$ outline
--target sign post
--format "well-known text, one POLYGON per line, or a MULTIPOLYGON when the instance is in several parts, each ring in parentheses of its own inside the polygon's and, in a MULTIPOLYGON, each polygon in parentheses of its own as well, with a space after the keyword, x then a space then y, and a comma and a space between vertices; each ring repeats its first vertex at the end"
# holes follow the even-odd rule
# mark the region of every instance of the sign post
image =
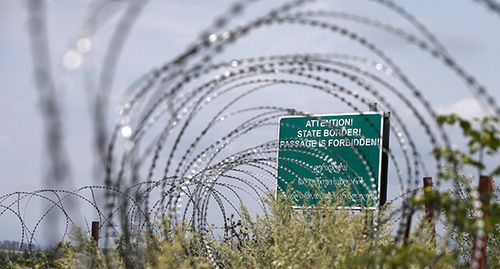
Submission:
POLYGON ((297 206, 313 206, 328 195, 332 195, 336 204, 340 207, 356 209, 373 209, 385 203, 387 184, 387 153, 382 149, 388 149, 389 139, 389 116, 381 112, 362 112, 360 113, 351 113, 308 116, 289 116, 280 118, 279 127, 278 172, 277 191, 290 196, 297 206))

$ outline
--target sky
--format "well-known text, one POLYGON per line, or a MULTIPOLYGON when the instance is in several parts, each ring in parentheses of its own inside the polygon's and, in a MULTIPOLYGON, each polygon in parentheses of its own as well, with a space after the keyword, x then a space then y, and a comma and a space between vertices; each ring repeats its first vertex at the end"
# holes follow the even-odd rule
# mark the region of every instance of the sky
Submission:
MULTIPOLYGON (((44 187, 43 176, 46 161, 44 149, 43 124, 33 78, 32 60, 30 56, 26 1, 2 0, 0 6, 0 178, 0 195, 17 191, 32 191, 44 187)), ((152 1, 147 4, 132 30, 121 55, 111 96, 109 114, 111 119, 116 118, 123 91, 144 73, 167 62, 180 53, 197 38, 199 33, 204 29, 234 1, 210 1, 152 1)), ((500 18, 482 6, 468 0, 427 0, 415 1, 405 0, 397 2, 410 11, 434 33, 452 56, 482 83, 496 99, 500 100, 500 77, 498 73, 500 58, 500 18)), ((69 84, 59 93, 63 104, 63 121, 68 159, 71 164, 71 183, 68 188, 100 183, 92 175, 93 155, 88 98, 84 90, 81 70, 64 71, 62 67, 63 57, 76 37, 91 1, 77 0, 52 0, 48 2, 48 26, 51 57, 53 67, 69 84)), ((484 112, 463 82, 436 60, 407 43, 381 31, 339 20, 338 23, 360 32, 388 54, 413 81, 439 113, 458 113, 465 117, 481 116, 484 112)), ((298 26, 272 26, 252 33, 224 51, 215 61, 263 55, 309 52, 328 53, 347 53, 372 57, 369 52, 340 37, 331 35, 326 38, 324 32, 298 26)), ((333 1, 320 1, 307 6, 311 10, 324 9, 349 12, 367 16, 392 24, 414 33, 415 29, 396 15, 367 0, 337 0, 333 1)), ((316 113, 342 112, 345 107, 298 89, 295 96, 287 96, 284 89, 276 89, 266 94, 266 101, 270 104, 283 104, 316 113)), ((92 44, 94 52, 91 63, 99 68, 108 41, 119 16, 114 15, 103 25, 92 44)), ((237 26, 264 12, 279 2, 258 1, 233 22, 237 26)), ((0 239, 19 239, 17 222, 0 215, 0 239)), ((402 104, 396 103, 412 132, 416 134, 419 147, 427 148, 425 139, 418 136, 422 131, 402 104)), ((249 98, 247 102, 261 103, 261 98, 249 98)), ((273 137, 272 129, 268 134, 273 137)))

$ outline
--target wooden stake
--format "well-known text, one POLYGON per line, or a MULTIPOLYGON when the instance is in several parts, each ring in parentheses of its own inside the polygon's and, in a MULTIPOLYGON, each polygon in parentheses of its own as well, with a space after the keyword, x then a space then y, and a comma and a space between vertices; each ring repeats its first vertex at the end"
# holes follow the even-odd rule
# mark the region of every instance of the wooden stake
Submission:
POLYGON ((92 241, 93 241, 97 244, 98 244, 99 236, 99 222, 97 221, 93 221, 92 224, 91 229, 91 233, 92 241))
MULTIPOLYGON (((488 234, 483 231, 484 236, 483 234, 482 238, 477 238, 477 235, 474 235, 473 247, 472 254, 472 267, 475 268, 482 269, 486 267, 486 250, 488 238, 488 234)), ((491 196, 493 189, 493 181, 492 177, 488 176, 480 176, 478 190, 481 202, 482 202, 483 221, 486 222, 489 216, 487 210, 486 210, 489 205, 491 196)), ((482 228, 484 229, 485 224, 482 228)))
POLYGON ((424 189, 423 187, 425 202, 425 217, 429 225, 431 236, 430 241, 431 239, 431 244, 435 247, 436 244, 435 239, 436 233, 434 220, 434 209, 429 201, 430 198, 433 191, 433 186, 432 177, 424 177, 423 179, 423 183, 424 189))
POLYGON ((411 229, 412 217, 414 213, 414 210, 412 206, 410 204, 409 206, 411 207, 408 214, 407 219, 404 236, 404 245, 407 245, 409 241, 409 237, 411 229))

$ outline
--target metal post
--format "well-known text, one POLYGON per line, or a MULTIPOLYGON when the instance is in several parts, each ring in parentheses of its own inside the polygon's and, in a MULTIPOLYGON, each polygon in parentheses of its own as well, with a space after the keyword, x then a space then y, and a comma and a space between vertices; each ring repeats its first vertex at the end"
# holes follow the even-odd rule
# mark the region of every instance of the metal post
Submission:
POLYGON ((430 240, 432 245, 435 246, 436 244, 435 240, 436 232, 434 220, 434 208, 433 208, 431 203, 429 200, 433 191, 433 186, 432 177, 425 177, 424 176, 423 181, 424 189, 423 187, 425 202, 425 217, 429 225, 430 233, 431 231, 431 236, 430 240))
MULTIPOLYGON (((472 254, 472 267, 480 269, 486 268, 486 250, 488 238, 488 234, 483 231, 483 235, 482 238, 477 238, 477 235, 474 235, 473 247, 472 254)), ((480 176, 478 190, 482 204, 483 220, 485 223, 489 217, 486 209, 489 205, 491 196, 493 189, 493 181, 492 177, 488 176, 480 176)), ((486 225, 481 225, 484 227, 486 225)))
POLYGON ((99 234, 99 223, 98 221, 94 221, 92 222, 91 231, 91 235, 92 241, 94 241, 98 246, 99 234))

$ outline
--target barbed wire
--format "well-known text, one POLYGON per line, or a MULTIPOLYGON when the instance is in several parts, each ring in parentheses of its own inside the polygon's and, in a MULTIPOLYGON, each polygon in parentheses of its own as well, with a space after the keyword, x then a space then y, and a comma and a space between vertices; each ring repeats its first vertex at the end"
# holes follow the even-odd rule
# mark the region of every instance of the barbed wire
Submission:
MULTIPOLYGON (((96 156, 94 173, 101 183, 72 190, 54 188, 54 183, 69 182, 70 166, 65 156, 60 103, 56 94, 59 84, 55 84, 48 51, 51 42, 46 35, 45 1, 28 1, 30 33, 35 74, 46 132, 46 145, 49 158, 49 173, 45 178, 48 188, 30 192, 16 192, 0 196, 0 219, 10 213, 19 221, 21 245, 42 246, 36 237, 41 224, 62 218, 65 228, 60 240, 66 240, 70 227, 88 227, 89 216, 97 216, 106 249, 114 238, 120 236, 131 250, 138 245, 136 238, 146 232, 166 238, 171 231, 186 225, 200 233, 207 256, 216 268, 221 266, 216 252, 209 243, 216 235, 213 230, 223 230, 223 239, 228 240, 249 236, 240 230, 242 224, 234 217, 242 219, 241 204, 268 216, 266 199, 288 191, 278 186, 287 180, 276 172, 281 169, 294 180, 300 180, 300 169, 325 177, 324 171, 316 172, 310 162, 278 155, 279 144, 275 135, 280 116, 306 116, 316 120, 322 119, 315 113, 307 112, 293 106, 266 104, 265 93, 281 88, 299 88, 307 90, 307 94, 331 100, 366 118, 375 102, 381 111, 390 113, 391 123, 390 127, 391 147, 381 147, 381 151, 388 156, 391 180, 400 188, 387 202, 394 206, 386 216, 375 214, 372 228, 366 234, 373 237, 380 236, 380 225, 393 222, 395 242, 401 242, 414 214, 420 209, 412 205, 412 199, 421 194, 421 176, 433 176, 436 190, 441 188, 442 163, 448 161, 455 172, 462 168, 460 160, 438 156, 425 161, 426 149, 453 148, 454 140, 437 121, 438 113, 425 89, 418 88, 412 77, 404 71, 400 59, 393 56, 366 33, 376 30, 392 36, 415 51, 430 56, 435 63, 449 69, 482 105, 496 117, 500 116, 500 108, 486 87, 451 55, 432 32, 408 10, 389 0, 370 0, 385 11, 393 13, 411 25, 413 29, 404 29, 380 18, 343 11, 308 7, 313 1, 287 1, 244 23, 235 25, 236 18, 260 1, 238 1, 206 28, 186 49, 171 60, 138 77, 123 93, 123 103, 115 123, 109 128, 107 112, 118 62, 127 39, 148 1, 123 1, 121 16, 106 49, 100 73, 95 77, 95 70, 82 64, 92 115, 92 132, 96 156), (237 46, 237 42, 265 28, 291 26, 319 30, 324 37, 340 38, 367 51, 370 56, 341 53, 321 53, 314 51, 276 55, 246 57, 217 61, 227 48, 237 46), (47 205, 38 219, 28 213, 33 200, 47 205), (420 146, 420 133, 429 145, 420 146), (351 23, 362 27, 350 27, 351 23)), ((91 45, 97 31, 109 22, 102 9, 113 1, 96 1, 91 4, 77 37, 63 57, 62 77, 80 65, 64 65, 68 53, 82 62, 87 57, 93 57, 91 45)), ((368 156, 358 147, 351 145, 351 149, 366 171, 356 171, 350 167, 340 174, 350 182, 354 195, 366 191, 378 198, 378 190, 373 187, 377 168, 367 160, 368 156), (370 177, 358 186, 352 183, 354 178, 366 173, 370 177)), ((285 150, 327 165, 348 162, 331 148, 320 150, 305 147, 285 150)), ((477 1, 497 13, 497 3, 486 1, 477 1)), ((480 203, 477 193, 470 191, 478 211, 480 203)), ((483 227, 477 217, 477 233, 481 234, 483 227)), ((444 251, 447 241, 443 239, 439 248, 444 251)), ((297 131, 301 126, 285 126, 297 131)), ((442 238, 447 238, 451 231, 446 231, 442 238)), ((377 247, 378 241, 374 240, 371 247, 377 247)), ((369 123, 371 130, 379 130, 369 123)), ((330 125, 332 131, 340 129, 330 125)))

